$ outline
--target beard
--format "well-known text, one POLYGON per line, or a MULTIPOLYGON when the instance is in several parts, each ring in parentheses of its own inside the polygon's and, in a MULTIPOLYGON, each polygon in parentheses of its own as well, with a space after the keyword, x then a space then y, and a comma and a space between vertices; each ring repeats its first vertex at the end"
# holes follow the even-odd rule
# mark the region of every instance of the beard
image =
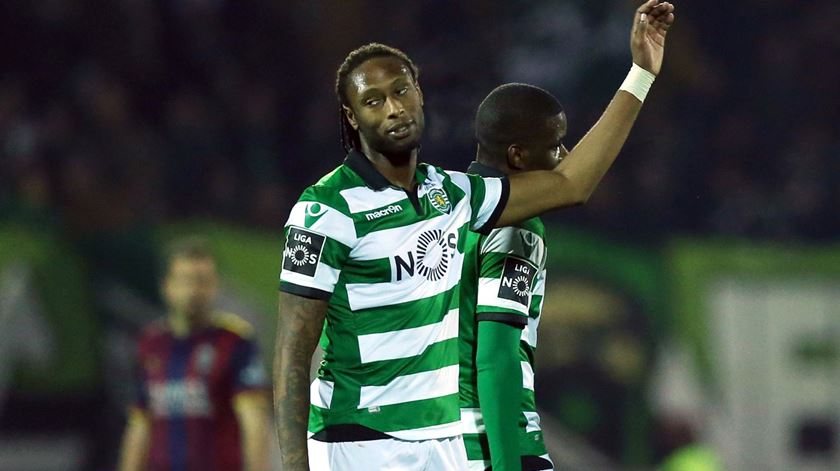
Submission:
POLYGON ((411 157, 413 151, 420 148, 420 141, 424 128, 424 120, 422 114, 414 121, 414 131, 412 135, 404 139, 396 140, 389 137, 387 133, 383 134, 377 128, 359 128, 360 139, 367 144, 367 147, 374 151, 379 152, 394 164, 406 163, 411 157))

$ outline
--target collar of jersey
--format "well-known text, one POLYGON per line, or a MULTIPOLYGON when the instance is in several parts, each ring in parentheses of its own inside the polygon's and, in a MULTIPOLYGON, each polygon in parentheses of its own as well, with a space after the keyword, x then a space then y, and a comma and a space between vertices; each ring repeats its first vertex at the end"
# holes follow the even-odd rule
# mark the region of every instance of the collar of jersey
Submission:
MULTIPOLYGON (((345 158, 344 164, 360 176, 367 186, 374 190, 379 191, 388 188, 398 188, 392 184, 378 171, 364 154, 355 150, 351 150, 345 158)), ((427 176, 427 171, 424 164, 418 163, 415 172, 415 180, 419 183, 425 182, 427 176)))
POLYGON ((467 173, 474 174, 485 177, 503 177, 507 176, 505 173, 493 167, 488 166, 480 163, 476 161, 472 161, 467 170, 467 173))

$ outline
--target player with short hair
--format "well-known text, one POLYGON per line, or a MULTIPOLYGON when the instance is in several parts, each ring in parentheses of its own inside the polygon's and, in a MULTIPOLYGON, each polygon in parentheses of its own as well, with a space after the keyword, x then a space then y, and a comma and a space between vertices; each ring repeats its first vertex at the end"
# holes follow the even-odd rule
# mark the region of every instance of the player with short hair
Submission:
MULTIPOLYGON (((472 233, 467 235, 461 283, 460 312, 461 365, 460 378, 461 413, 469 469, 476 471, 512 469, 530 471, 554 469, 543 442, 534 394, 534 357, 545 283, 547 254, 544 225, 538 216, 513 225, 494 229, 487 235, 472 233)), ((477 147, 476 159, 466 172, 486 177, 502 177, 528 171, 555 169, 568 153, 562 142, 566 134, 567 122, 561 105, 548 91, 531 85, 512 83, 497 87, 480 103, 475 120, 477 147)))
POLYGON ((348 152, 343 164, 303 191, 286 224, 286 239, 281 274, 275 361, 275 417, 284 471, 375 469, 438 470, 463 469, 467 466, 461 431, 458 385, 459 363, 458 332, 459 284, 467 231, 485 232, 522 221, 545 211, 586 201, 620 150, 662 61, 665 32, 674 20, 672 4, 649 0, 637 10, 631 39, 634 67, 597 124, 570 153, 564 165, 554 169, 520 173, 497 179, 444 170, 418 161, 420 138, 425 125, 418 69, 404 53, 382 44, 369 44, 350 53, 338 71, 336 83, 342 122, 342 142, 348 152), (319 337, 325 354, 315 380, 309 388, 309 364, 319 337))
POLYGON ((215 259, 203 239, 187 238, 174 243, 169 250, 166 272, 161 289, 169 311, 168 316, 147 326, 139 342, 135 403, 130 406, 119 467, 120 471, 173 470, 264 471, 269 467, 268 379, 259 355, 251 326, 244 320, 232 314, 214 312, 212 305, 217 295, 218 279, 215 259))

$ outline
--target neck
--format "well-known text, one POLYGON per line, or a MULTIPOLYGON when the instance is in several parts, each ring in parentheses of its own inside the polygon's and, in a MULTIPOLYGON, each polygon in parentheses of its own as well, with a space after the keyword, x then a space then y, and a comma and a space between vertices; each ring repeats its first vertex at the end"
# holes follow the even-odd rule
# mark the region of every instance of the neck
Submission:
POLYGON ((416 184, 415 179, 415 172, 417 164, 418 149, 414 148, 405 153, 397 154, 386 154, 373 150, 364 142, 362 142, 362 151, 377 170, 390 182, 394 185, 409 190, 414 188, 416 184))
POLYGON ((476 152, 476 162, 481 164, 498 170, 508 175, 519 173, 519 171, 508 166, 507 164, 507 160, 490 154, 485 151, 479 146, 476 152))
POLYGON ((185 337, 209 324, 209 315, 200 315, 188 316, 186 313, 174 312, 169 316, 168 320, 171 330, 176 337, 185 337))

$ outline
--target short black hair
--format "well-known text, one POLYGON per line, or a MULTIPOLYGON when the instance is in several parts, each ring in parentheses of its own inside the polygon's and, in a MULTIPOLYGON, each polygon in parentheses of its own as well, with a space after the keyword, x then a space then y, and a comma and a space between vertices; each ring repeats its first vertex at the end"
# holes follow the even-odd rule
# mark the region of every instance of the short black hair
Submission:
POLYGON ((378 57, 394 57, 402 61, 408 69, 415 83, 418 83, 420 70, 409 57, 402 50, 380 43, 369 43, 350 52, 339 67, 336 74, 335 91, 339 104, 341 143, 345 151, 360 150, 361 146, 358 133, 347 120, 342 105, 349 106, 346 91, 348 75, 358 66, 370 59, 378 57))
POLYGON ((495 88, 480 104, 476 113, 475 122, 476 138, 481 148, 493 156, 501 156, 511 144, 525 142, 543 129, 547 119, 563 112, 563 107, 551 93, 539 87, 521 83, 508 83, 495 88))

